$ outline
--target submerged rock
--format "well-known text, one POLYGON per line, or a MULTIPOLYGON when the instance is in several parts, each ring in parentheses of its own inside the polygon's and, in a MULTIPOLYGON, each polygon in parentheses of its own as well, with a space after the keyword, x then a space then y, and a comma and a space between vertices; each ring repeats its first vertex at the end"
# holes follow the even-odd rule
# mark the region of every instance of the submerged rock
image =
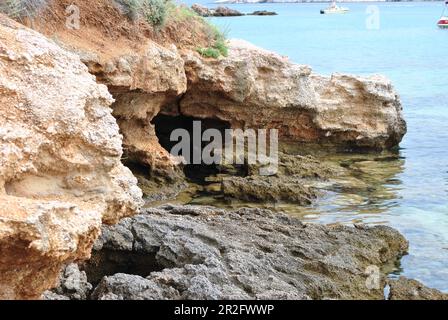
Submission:
MULTIPOLYGON (((116 226, 106 227, 95 248, 101 252, 113 252, 125 255, 132 252, 151 256, 157 266, 149 265, 133 275, 120 273, 107 274, 96 288, 93 295, 95 299, 332 299, 382 299, 385 277, 379 273, 377 287, 368 286, 368 267, 375 266, 379 268, 405 254, 408 246, 407 241, 396 231, 386 226, 370 227, 353 227, 304 224, 292 217, 258 209, 244 209, 229 212, 215 208, 170 205, 155 209, 148 209, 141 215, 125 219, 116 226)), ((122 266, 124 270, 130 266, 122 266)))
POLYGON ((44 290, 55 286, 61 267, 71 261, 89 259, 92 245, 99 233, 102 222, 110 223, 117 222, 120 218, 134 214, 141 204, 141 193, 131 172, 121 164, 122 142, 118 127, 109 107, 113 100, 106 87, 98 84, 76 55, 66 52, 37 32, 29 30, 0 14, 0 253, 0 299, 30 299, 39 298, 44 290))
POLYGON ((278 202, 294 203, 300 205, 310 205, 316 196, 317 191, 312 188, 304 184, 304 180, 294 177, 275 177, 256 176, 244 177, 231 177, 223 179, 222 184, 222 193, 228 200, 233 199, 263 203, 280 203, 278 202))
POLYGON ((235 199, 246 201, 252 201, 260 203, 277 203, 281 202, 302 205, 310 205, 320 192, 315 186, 320 182, 339 175, 343 172, 343 168, 336 165, 332 165, 316 159, 310 156, 288 155, 280 152, 278 161, 277 174, 270 176, 263 176, 259 174, 259 166, 255 165, 248 166, 248 175, 244 177, 237 177, 225 176, 221 179, 222 193, 227 201, 235 199))

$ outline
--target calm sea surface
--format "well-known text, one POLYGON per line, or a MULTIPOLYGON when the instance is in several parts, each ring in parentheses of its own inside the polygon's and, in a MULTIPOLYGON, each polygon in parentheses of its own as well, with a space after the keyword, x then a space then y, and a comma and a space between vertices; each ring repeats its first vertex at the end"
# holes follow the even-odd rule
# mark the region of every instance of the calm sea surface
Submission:
MULTIPOLYGON (((244 17, 214 18, 213 22, 227 31, 229 38, 240 38, 287 56, 294 62, 310 65, 316 72, 327 74, 338 72, 361 74, 380 73, 390 77, 401 96, 409 131, 402 144, 399 157, 369 157, 361 155, 338 155, 333 157, 352 171, 354 182, 347 188, 347 180, 338 188, 332 190, 314 206, 305 210, 297 209, 297 214, 309 221, 350 223, 359 222, 390 225, 401 231, 410 242, 410 254, 402 260, 401 268, 396 272, 417 279, 430 286, 448 292, 448 30, 439 30, 435 24, 443 11, 443 3, 373 3, 379 10, 379 29, 370 29, 365 26, 369 16, 367 9, 372 3, 343 4, 352 11, 344 15, 320 15, 319 11, 326 4, 245 4, 228 6, 246 13, 256 10, 274 10, 280 15, 265 17, 250 16, 244 17)), ((196 2, 211 7, 217 6, 204 0, 186 1, 188 5, 196 2)))

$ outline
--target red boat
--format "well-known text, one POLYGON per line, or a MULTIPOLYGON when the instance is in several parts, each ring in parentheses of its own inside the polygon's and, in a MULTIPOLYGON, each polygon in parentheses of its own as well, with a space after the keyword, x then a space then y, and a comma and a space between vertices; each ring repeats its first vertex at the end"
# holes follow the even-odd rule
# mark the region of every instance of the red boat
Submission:
POLYGON ((448 1, 445 1, 445 2, 446 8, 445 6, 443 13, 442 11, 442 15, 437 24, 440 28, 448 28, 448 16, 444 14, 448 6, 448 1))
POLYGON ((438 22, 438 26, 441 28, 448 28, 448 17, 441 17, 439 21, 438 22))

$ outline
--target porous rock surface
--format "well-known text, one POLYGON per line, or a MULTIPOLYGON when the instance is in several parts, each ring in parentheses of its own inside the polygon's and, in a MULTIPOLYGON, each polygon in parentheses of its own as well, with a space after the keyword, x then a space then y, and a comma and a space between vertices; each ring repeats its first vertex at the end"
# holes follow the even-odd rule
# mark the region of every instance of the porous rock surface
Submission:
POLYGON ((54 286, 61 268, 65 263, 89 258, 92 246, 99 233, 102 222, 111 223, 135 213, 141 204, 141 193, 131 172, 121 164, 122 148, 118 127, 109 107, 113 101, 105 86, 98 85, 76 55, 66 52, 37 32, 29 30, 0 14, 0 299, 29 299, 38 298, 44 290, 54 286))
POLYGON ((93 288, 92 284, 89 283, 85 272, 80 270, 78 264, 73 263, 66 266, 61 272, 59 279, 59 285, 53 290, 44 292, 43 297, 44 300, 87 300, 93 288))
POLYGON ((448 294, 440 292, 439 290, 429 288, 425 286, 421 283, 415 280, 404 277, 400 277, 399 279, 389 280, 388 282, 390 289, 388 299, 391 300, 448 300, 448 294))
MULTIPOLYGON (((113 106, 113 114, 117 119, 121 132, 124 137, 123 143, 127 161, 134 162, 147 167, 146 176, 150 175, 154 179, 161 179, 173 186, 183 180, 183 175, 174 158, 159 143, 152 120, 160 111, 162 107, 177 103, 177 99, 186 91, 187 80, 184 70, 184 63, 175 46, 166 48, 148 40, 145 45, 138 51, 129 51, 113 57, 105 57, 95 54, 79 53, 83 61, 88 67, 91 73, 95 75, 100 83, 106 84, 116 100, 113 106)), ((154 189, 165 183, 156 183, 154 189)))
POLYGON ((214 208, 168 205, 157 209, 148 209, 140 215, 122 220, 117 226, 103 227, 103 234, 94 247, 100 252, 105 250, 126 253, 132 252, 152 256, 158 268, 148 267, 147 272, 136 275, 117 273, 104 277, 91 296, 95 299, 382 299, 385 280, 383 275, 377 289, 368 290, 366 268, 372 265, 380 267, 389 261, 397 259, 407 251, 408 243, 397 231, 385 226, 369 227, 359 226, 355 227, 312 225, 303 224, 298 219, 260 209, 242 209, 230 212, 214 208))
POLYGON ((116 100, 113 107, 122 134, 126 160, 142 166, 146 169, 136 175, 149 196, 158 199, 181 190, 184 186, 184 175, 178 161, 161 146, 152 120, 159 114, 207 119, 217 119, 229 124, 231 128, 254 129, 278 129, 281 143, 299 147, 303 144, 335 147, 344 150, 355 148, 381 149, 397 147, 406 131, 406 124, 403 118, 400 100, 389 80, 382 76, 362 77, 338 74, 327 77, 314 74, 308 66, 293 64, 286 58, 239 40, 229 41, 229 56, 216 59, 203 58, 193 48, 177 48, 175 44, 160 45, 148 39, 133 47, 126 45, 120 51, 110 48, 110 52, 103 53, 104 48, 84 47, 69 37, 64 39, 65 46, 78 53, 98 82, 106 84, 116 100))
POLYGON ((203 59, 193 52, 186 53, 184 57, 188 84, 187 92, 181 101, 180 112, 185 115, 203 118, 216 118, 230 123, 233 128, 269 128, 278 128, 281 140, 296 143, 308 143, 325 144, 342 147, 361 147, 377 149, 390 148, 398 145, 406 131, 406 124, 403 118, 400 100, 390 81, 382 76, 361 77, 342 74, 336 74, 326 77, 312 73, 310 67, 291 63, 286 57, 261 49, 241 40, 232 40, 228 57, 217 59, 203 59))

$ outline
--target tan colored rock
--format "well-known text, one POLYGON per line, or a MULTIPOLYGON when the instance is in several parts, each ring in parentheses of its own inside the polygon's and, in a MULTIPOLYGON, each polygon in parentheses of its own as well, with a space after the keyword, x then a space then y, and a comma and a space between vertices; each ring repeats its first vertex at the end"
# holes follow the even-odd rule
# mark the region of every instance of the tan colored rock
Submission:
POLYGON ((40 34, 23 27, 0 14, 0 299, 30 299, 39 298, 43 291, 54 286, 61 268, 69 262, 89 258, 92 245, 99 233, 102 222, 113 223, 124 217, 134 214, 141 204, 141 193, 131 172, 121 164, 122 148, 118 127, 109 107, 113 101, 105 86, 97 84, 76 55, 66 52, 40 34))
POLYGON ((389 80, 381 76, 361 77, 338 74, 326 77, 313 74, 308 66, 293 64, 286 58, 256 47, 246 42, 233 40, 230 44, 230 52, 228 58, 212 59, 203 59, 193 52, 185 53, 186 72, 188 79, 188 90, 181 102, 181 113, 185 115, 206 118, 217 118, 231 123, 232 127, 241 128, 278 128, 281 140, 296 143, 313 143, 347 147, 389 148, 398 145, 406 131, 406 125, 403 119, 400 100, 389 80))
MULTIPOLYGON (((160 146, 154 126, 151 122, 156 115, 160 112, 162 107, 177 103, 177 99, 186 91, 187 80, 184 69, 184 63, 175 46, 168 48, 163 47, 149 40, 140 50, 131 51, 127 53, 113 57, 98 56, 94 54, 79 53, 84 63, 89 67, 89 71, 97 77, 97 81, 107 85, 116 100, 112 107, 124 138, 123 145, 126 152, 125 156, 128 160, 148 167, 147 175, 167 180, 171 182, 183 180, 183 174, 176 162, 166 150, 160 146)), ((157 183, 147 188, 156 189, 165 183, 157 183)))

